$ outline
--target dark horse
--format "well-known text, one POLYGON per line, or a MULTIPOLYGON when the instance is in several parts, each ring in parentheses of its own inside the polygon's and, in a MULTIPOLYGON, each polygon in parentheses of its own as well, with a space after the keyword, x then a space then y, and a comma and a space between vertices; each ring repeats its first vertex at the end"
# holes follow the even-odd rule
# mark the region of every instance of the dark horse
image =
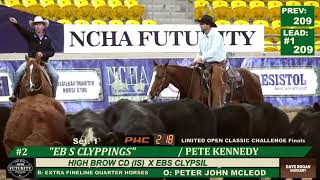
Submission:
MULTIPOLYGON (((190 68, 181 66, 164 64, 166 65, 159 65, 155 63, 154 73, 155 77, 149 93, 151 99, 153 99, 160 94, 161 91, 165 88, 171 83, 179 89, 180 95, 180 99, 187 98, 199 101, 209 106, 208 95, 202 82, 202 79, 198 70, 194 68, 190 68)), ((212 101, 215 107, 221 107, 221 99, 217 101, 214 97, 218 95, 221 97, 225 91, 233 92, 229 96, 228 102, 234 101, 239 102, 243 102, 251 104, 262 104, 264 100, 263 99, 262 91, 260 82, 259 77, 255 74, 245 69, 239 68, 238 71, 241 75, 243 79, 243 86, 238 87, 234 91, 231 89, 226 87, 224 82, 227 82, 226 70, 223 70, 223 80, 218 80, 213 77, 211 81, 212 87, 212 101)))
POLYGON ((41 58, 39 57, 34 58, 30 58, 26 56, 25 58, 27 63, 25 71, 25 73, 20 84, 19 93, 18 98, 21 99, 27 96, 33 96, 37 94, 43 94, 48 96, 51 97, 53 96, 50 79, 48 74, 46 70, 44 68, 41 63, 41 58))

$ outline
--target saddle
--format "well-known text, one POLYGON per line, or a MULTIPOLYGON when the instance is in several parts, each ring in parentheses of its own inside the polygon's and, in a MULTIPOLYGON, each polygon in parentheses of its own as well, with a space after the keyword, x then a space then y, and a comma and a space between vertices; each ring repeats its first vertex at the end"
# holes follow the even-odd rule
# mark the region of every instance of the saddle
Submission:
POLYGON ((204 92, 202 93, 206 94, 209 94, 211 91, 211 79, 212 69, 210 64, 198 64, 195 68, 199 71, 201 78, 201 86, 205 88, 202 88, 204 92))
POLYGON ((238 70, 230 68, 226 71, 227 81, 228 85, 230 86, 231 90, 234 90, 244 85, 244 82, 242 77, 238 70))
MULTIPOLYGON (((223 76, 224 86, 225 84, 226 89, 224 93, 224 95, 222 99, 223 103, 228 103, 226 102, 232 101, 232 94, 239 88, 243 86, 244 86, 244 82, 243 78, 240 73, 237 69, 228 68, 224 66, 223 65, 224 72, 222 76, 223 76), (226 97, 229 96, 229 98, 226 97)), ((202 83, 200 83, 204 85, 205 88, 203 88, 206 94, 211 95, 211 77, 213 73, 213 71, 212 64, 202 64, 198 66, 197 67, 201 75, 202 83)))

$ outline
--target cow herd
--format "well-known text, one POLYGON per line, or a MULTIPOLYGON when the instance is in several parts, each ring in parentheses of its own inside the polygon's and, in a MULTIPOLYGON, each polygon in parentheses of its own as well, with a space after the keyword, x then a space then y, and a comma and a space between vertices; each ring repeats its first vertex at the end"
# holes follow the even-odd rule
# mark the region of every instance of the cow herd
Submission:
MULTIPOLYGON (((305 139, 305 143, 299 145, 313 145, 312 152, 308 155, 315 158, 320 156, 320 111, 319 104, 316 103, 313 108, 303 110, 296 115, 290 123, 289 119, 286 113, 268 103, 259 105, 239 104, 231 104, 219 109, 209 109, 204 105, 193 100, 185 99, 176 101, 152 103, 142 102, 135 102, 127 100, 120 100, 100 113, 95 112, 89 109, 85 109, 72 115, 67 115, 59 102, 52 98, 41 95, 37 95, 32 97, 27 97, 17 102, 12 109, 5 107, 0 107, 0 136, 1 140, 0 149, 1 156, 9 152, 16 146, 54 146, 67 145, 98 145, 102 146, 113 145, 123 145, 123 136, 130 135, 151 135, 155 133, 163 133, 174 134, 178 138, 196 137, 211 138, 297 138, 301 138, 305 139)), ((4 158, 0 157, 0 161, 1 168, 4 168, 4 158)), ((318 157, 317 162, 318 167, 320 167, 320 161, 318 157)), ((176 141, 176 145, 181 145, 182 142, 176 141)), ((320 177, 319 170, 316 174, 320 177)), ((244 145, 242 144, 232 144, 235 145, 244 145)))

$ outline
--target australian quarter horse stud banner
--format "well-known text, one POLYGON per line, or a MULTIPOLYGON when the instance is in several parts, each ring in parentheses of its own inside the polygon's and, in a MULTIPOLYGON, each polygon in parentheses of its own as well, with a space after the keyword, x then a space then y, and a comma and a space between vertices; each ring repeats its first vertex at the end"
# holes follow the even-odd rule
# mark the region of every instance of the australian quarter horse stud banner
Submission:
MULTIPOLYGON (((64 53, 109 53, 132 52, 197 52, 198 48, 199 38, 202 34, 198 25, 166 25, 144 26, 109 26, 107 30, 104 26, 85 25, 64 25, 64 53)), ((229 52, 263 52, 264 48, 264 30, 263 26, 253 25, 244 26, 246 25, 220 25, 217 29, 224 39, 226 50, 229 52)))

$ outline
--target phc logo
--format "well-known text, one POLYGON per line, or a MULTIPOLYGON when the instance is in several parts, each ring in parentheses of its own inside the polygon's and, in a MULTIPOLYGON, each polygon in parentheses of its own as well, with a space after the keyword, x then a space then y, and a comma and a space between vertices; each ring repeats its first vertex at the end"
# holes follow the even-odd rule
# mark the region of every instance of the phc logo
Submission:
POLYGON ((107 73, 107 79, 108 85, 110 88, 112 95, 117 95, 115 96, 124 95, 136 95, 145 94, 147 90, 149 83, 146 72, 144 66, 141 66, 138 65, 134 66, 130 66, 106 67, 107 73))
POLYGON ((8 159, 7 170, 7 178, 32 178, 34 175, 34 164, 33 159, 28 158, 24 159, 14 159, 10 158, 8 159))

